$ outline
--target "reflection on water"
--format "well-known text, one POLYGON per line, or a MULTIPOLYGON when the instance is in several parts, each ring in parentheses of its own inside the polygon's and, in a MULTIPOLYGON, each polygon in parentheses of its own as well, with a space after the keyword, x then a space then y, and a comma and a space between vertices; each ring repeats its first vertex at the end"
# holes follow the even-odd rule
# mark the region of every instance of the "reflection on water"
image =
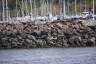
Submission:
POLYGON ((20 49, 18 50, 19 49, 9 50, 0 50, 0 64, 96 64, 96 47, 92 47, 90 48, 54 48, 40 49, 20 49))

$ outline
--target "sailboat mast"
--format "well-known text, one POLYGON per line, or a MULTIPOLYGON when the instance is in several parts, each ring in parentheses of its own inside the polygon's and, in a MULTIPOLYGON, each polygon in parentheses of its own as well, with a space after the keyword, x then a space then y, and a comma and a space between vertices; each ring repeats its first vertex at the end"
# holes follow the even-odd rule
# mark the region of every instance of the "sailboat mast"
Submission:
POLYGON ((10 12, 10 8, 8 13, 9 21, 11 19, 10 12))
POLYGON ((9 17, 8 11, 9 13, 8 8, 8 1, 6 0, 6 14, 7 22, 9 17))
POLYGON ((2 18, 4 22, 5 20, 5 7, 4 0, 2 0, 2 3, 3 11, 2 18))
POLYGON ((53 16, 55 14, 51 11, 53 11, 53 1, 55 0, 50 0, 50 12, 53 16))
POLYGON ((46 1, 44 0, 43 4, 45 5, 44 12, 44 16, 46 16, 46 1))
POLYGON ((43 16, 46 16, 46 2, 47 1, 43 0, 43 5, 41 6, 45 6, 43 8, 43 16))
POLYGON ((80 16, 82 11, 81 10, 81 0, 80 1, 80 16))
POLYGON ((32 19, 32 1, 33 0, 30 0, 30 1, 31 13, 30 12, 31 15, 30 15, 32 19))
POLYGON ((75 15, 77 15, 77 0, 75 0, 75 15))
POLYGON ((48 11, 48 0, 45 0, 46 10, 46 14, 44 15, 47 15, 48 11))
POLYGON ((17 5, 18 1, 19 0, 16 0, 16 17, 18 17, 18 3, 17 5))
POLYGON ((68 9, 67 14, 70 15, 70 13, 69 8, 70 10, 69 6, 70 8, 69 4, 69 0, 67 0, 67 7, 68 7, 67 11, 68 9))
POLYGON ((63 5, 63 14, 65 18, 66 12, 65 8, 66 10, 65 5, 65 0, 64 0, 63 5))
POLYGON ((86 0, 85 1, 85 13, 87 10, 86 5, 86 3, 87 5, 86 0))
POLYGON ((62 7, 61 9, 62 5, 61 3, 62 1, 63 0, 59 0, 59 3, 60 13, 59 13, 61 17, 62 11, 62 7))
POLYGON ((28 8, 27 4, 28 4, 27 0, 25 2, 26 12, 26 16, 29 16, 28 12, 28 8))
POLYGON ((47 13, 49 13, 49 9, 48 4, 49 3, 48 0, 47 1, 46 3, 47 7, 47 13))
POLYGON ((42 5, 42 0, 40 0, 40 16, 42 16, 42 10, 43 12, 42 8, 43 10, 42 5))
POLYGON ((34 13, 33 11, 35 19, 36 20, 37 13, 35 12, 37 12, 36 5, 36 0, 33 1, 34 9, 34 13))
POLYGON ((95 6, 94 0, 93 1, 93 21, 96 19, 94 18, 95 12, 95 8, 94 10, 95 6))
POLYGON ((24 2, 23 4, 24 1, 22 0, 22 12, 21 10, 22 14, 22 17, 24 17, 24 6, 23 8, 24 4, 23 6, 24 2))

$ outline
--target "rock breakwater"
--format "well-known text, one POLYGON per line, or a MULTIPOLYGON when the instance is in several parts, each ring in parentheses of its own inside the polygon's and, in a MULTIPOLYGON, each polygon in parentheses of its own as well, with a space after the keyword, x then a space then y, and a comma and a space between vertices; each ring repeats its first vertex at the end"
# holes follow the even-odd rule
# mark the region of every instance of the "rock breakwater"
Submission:
POLYGON ((71 22, 67 20, 56 20, 58 21, 49 22, 42 24, 37 24, 34 22, 28 22, 12 23, 0 23, 0 46, 1 50, 3 48, 40 48, 55 47, 79 47, 92 46, 96 46, 96 26, 84 26, 82 22, 71 22))

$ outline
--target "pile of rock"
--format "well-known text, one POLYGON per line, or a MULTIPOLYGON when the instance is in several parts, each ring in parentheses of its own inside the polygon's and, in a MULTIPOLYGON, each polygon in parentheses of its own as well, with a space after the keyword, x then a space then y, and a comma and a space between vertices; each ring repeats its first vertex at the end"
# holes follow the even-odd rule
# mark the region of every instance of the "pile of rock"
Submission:
POLYGON ((58 21, 49 22, 42 24, 37 24, 34 22, 29 22, 13 23, 0 23, 0 48, 39 48, 54 47, 79 47, 83 46, 81 47, 90 46, 96 46, 96 26, 85 26, 81 23, 83 22, 71 22, 67 20, 56 20, 58 21))

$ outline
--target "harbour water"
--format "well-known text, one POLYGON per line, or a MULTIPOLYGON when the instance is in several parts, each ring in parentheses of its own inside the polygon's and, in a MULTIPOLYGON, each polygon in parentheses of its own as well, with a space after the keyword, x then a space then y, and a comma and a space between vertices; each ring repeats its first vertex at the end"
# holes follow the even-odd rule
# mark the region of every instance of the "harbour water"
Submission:
POLYGON ((0 50, 0 64, 96 64, 96 47, 92 47, 90 48, 44 48, 40 49, 42 48, 38 49, 18 49, 4 50, 0 50))

